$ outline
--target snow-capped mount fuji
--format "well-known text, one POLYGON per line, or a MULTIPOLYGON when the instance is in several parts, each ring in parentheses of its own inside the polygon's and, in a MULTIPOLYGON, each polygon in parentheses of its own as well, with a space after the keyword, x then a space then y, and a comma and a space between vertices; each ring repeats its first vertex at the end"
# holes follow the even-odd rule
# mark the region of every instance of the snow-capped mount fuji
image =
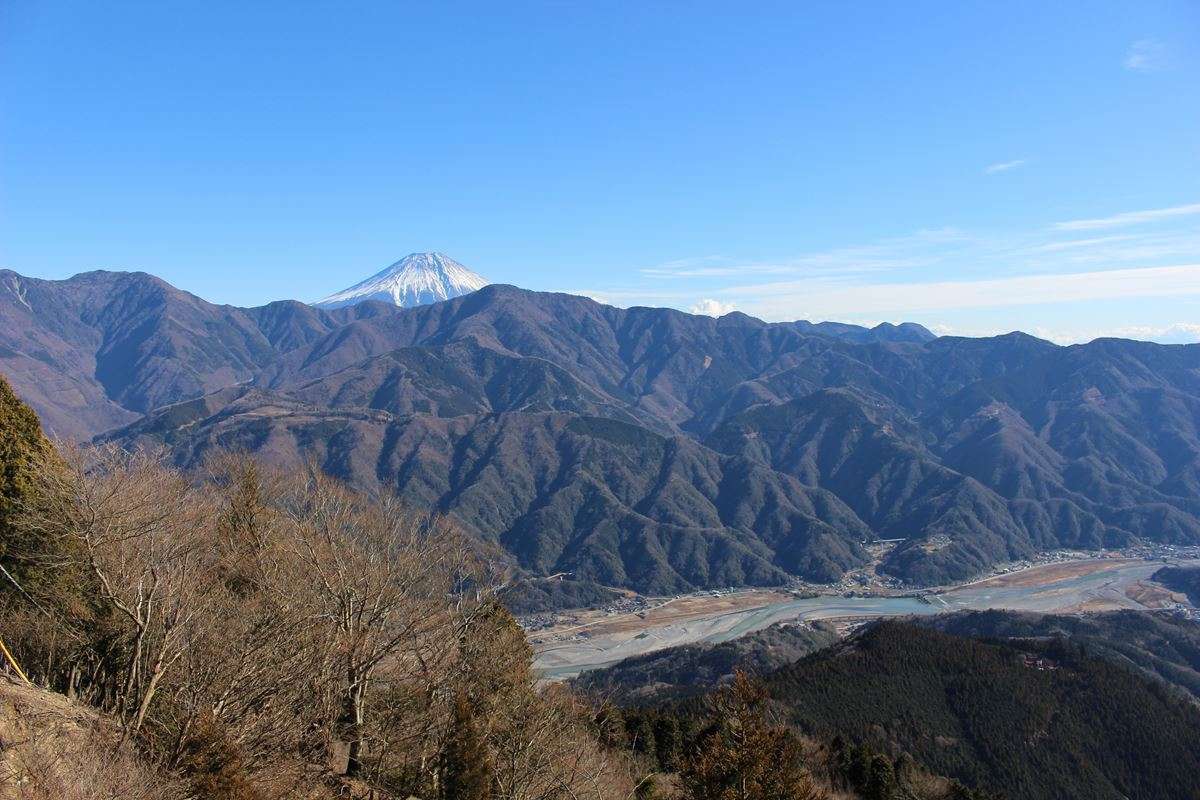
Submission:
POLYGON ((447 300, 473 292, 487 285, 488 280, 443 254, 432 252, 410 254, 376 274, 346 289, 331 295, 313 304, 317 307, 331 309, 352 305, 369 300, 380 300, 401 307, 413 307, 447 300))

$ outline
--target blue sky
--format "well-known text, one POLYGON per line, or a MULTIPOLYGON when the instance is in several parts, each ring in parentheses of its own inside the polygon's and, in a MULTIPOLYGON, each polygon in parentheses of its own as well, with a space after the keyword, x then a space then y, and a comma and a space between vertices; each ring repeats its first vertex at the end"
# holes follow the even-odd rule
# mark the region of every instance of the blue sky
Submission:
POLYGON ((732 307, 768 319, 915 320, 943 332, 984 334, 1022 329, 1064 342, 1112 334, 1171 341, 1200 341, 1200 5, 1194 2, 560 3, 53 2, 6 0, 0 4, 0 266, 51 279, 94 268, 144 269, 213 301, 248 305, 288 296, 309 301, 351 284, 411 251, 441 250, 497 282, 584 293, 618 305, 653 304, 718 313, 732 307))

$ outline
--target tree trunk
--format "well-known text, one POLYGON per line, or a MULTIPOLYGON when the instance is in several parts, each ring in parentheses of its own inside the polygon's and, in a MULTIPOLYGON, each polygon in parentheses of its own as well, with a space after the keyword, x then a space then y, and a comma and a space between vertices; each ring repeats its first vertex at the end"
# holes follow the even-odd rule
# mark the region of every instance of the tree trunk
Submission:
POLYGON ((158 654, 151 674, 138 707, 134 721, 131 727, 135 734, 139 731, 161 678, 164 672, 165 646, 158 654))
POLYGON ((348 725, 348 754, 346 772, 347 777, 357 777, 362 771, 362 759, 365 753, 365 741, 363 736, 364 714, 363 704, 365 688, 365 680, 352 675, 350 688, 348 694, 348 706, 346 710, 346 718, 348 725))
POLYGON ((139 625, 138 631, 135 637, 133 652, 129 669, 118 699, 120 715, 120 720, 124 723, 128 721, 129 706, 134 690, 139 678, 139 672, 143 646, 146 631, 144 626, 139 625))

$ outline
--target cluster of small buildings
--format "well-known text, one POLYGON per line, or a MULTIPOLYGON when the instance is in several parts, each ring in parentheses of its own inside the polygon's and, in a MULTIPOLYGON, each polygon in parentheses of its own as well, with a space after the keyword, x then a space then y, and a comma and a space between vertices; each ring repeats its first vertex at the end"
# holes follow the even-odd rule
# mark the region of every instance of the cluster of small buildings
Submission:
MULTIPOLYGON (((564 612, 542 612, 519 617, 518 622, 527 633, 565 625, 582 624, 579 614, 580 609, 564 612)), ((599 614, 610 616, 632 613, 643 614, 652 607, 650 601, 642 595, 635 594, 621 597, 608 604, 589 612, 590 615, 599 614)))
POLYGON ((1044 671, 1058 669, 1058 664, 1052 660, 1036 654, 1026 653, 1022 655, 1023 664, 1026 668, 1044 671))

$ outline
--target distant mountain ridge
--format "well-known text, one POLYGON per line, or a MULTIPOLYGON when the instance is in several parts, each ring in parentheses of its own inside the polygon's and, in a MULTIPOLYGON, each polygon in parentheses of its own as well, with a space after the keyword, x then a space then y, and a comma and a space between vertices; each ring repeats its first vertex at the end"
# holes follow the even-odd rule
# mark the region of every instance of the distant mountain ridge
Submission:
POLYGON ((389 302, 399 307, 406 308, 438 302, 462 296, 489 284, 486 279, 445 255, 438 253, 412 253, 369 278, 313 304, 320 308, 333 309, 370 300, 389 302))
POLYGON ((920 324, 908 322, 896 325, 889 323, 880 323, 870 328, 846 323, 828 322, 813 323, 804 320, 791 323, 802 332, 833 336, 842 340, 862 344, 880 341, 925 343, 938 337, 920 324))
POLYGON ((866 561, 862 543, 875 537, 902 540, 879 568, 920 585, 945 582, 1048 548, 1118 546, 1143 540, 1200 543, 1200 347, 1111 340, 1065 348, 1020 333, 983 339, 929 337, 903 325, 884 329, 764 322, 736 312, 717 319, 666 309, 609 307, 582 297, 491 285, 448 301, 405 309, 373 300, 328 310, 288 300, 248 309, 213 305, 141 273, 89 273, 64 281, 42 281, 0 271, 0 369, 58 435, 168 446, 179 464, 198 464, 213 447, 239 447, 286 466, 309 458, 360 487, 389 491, 451 515, 475 536, 497 543, 530 573, 574 572, 576 578, 660 593, 736 583, 779 584, 796 575, 827 581, 866 561))

